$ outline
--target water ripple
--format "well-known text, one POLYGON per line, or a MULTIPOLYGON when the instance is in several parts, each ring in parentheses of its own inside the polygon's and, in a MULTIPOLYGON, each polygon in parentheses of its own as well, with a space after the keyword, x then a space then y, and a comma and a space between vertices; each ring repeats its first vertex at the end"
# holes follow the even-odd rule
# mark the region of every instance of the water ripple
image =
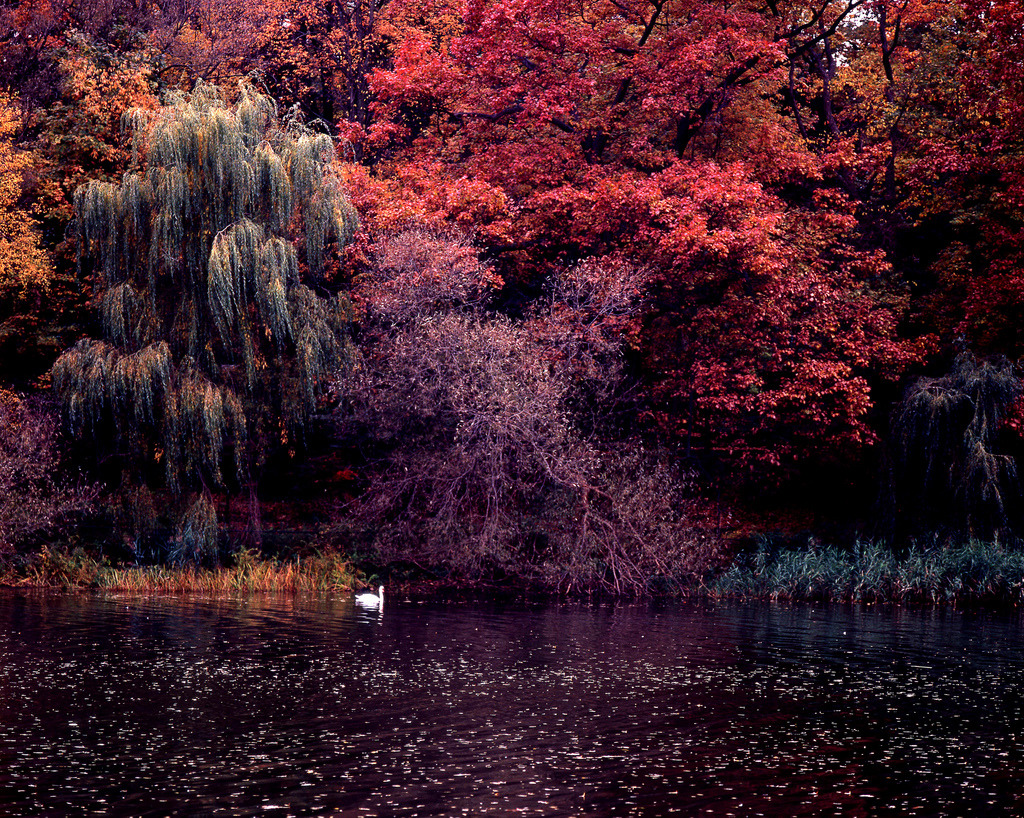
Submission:
POLYGON ((524 606, 411 604, 395 599, 383 612, 358 610, 348 599, 259 601, 0 595, 0 814, 100 813, 106 815, 214 814, 471 815, 855 815, 1019 812, 1024 791, 1024 645, 1020 617, 807 606, 524 606))

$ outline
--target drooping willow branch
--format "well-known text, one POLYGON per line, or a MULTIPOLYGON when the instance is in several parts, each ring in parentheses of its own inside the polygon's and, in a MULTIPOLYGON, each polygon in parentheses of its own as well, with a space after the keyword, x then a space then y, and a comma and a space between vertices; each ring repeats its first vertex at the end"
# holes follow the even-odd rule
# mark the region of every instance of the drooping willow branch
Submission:
POLYGON ((246 486, 271 449, 301 434, 321 387, 333 374, 345 355, 344 332, 349 312, 344 296, 327 297, 322 282, 331 253, 348 242, 358 226, 356 214, 329 168, 335 152, 330 137, 279 115, 274 101, 242 82, 236 104, 229 105, 216 87, 202 83, 157 111, 132 110, 123 123, 131 131, 136 168, 117 185, 94 180, 76 191, 74 204, 81 271, 93 274, 104 338, 84 340, 57 360, 53 377, 69 426, 77 435, 106 441, 118 449, 137 482, 158 461, 172 490, 227 486, 226 463, 232 460, 233 483, 246 486))

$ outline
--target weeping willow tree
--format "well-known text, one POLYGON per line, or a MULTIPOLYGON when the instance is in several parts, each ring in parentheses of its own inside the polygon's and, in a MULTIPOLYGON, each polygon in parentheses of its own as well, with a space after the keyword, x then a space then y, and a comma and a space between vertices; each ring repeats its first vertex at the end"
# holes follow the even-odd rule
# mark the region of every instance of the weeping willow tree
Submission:
POLYGON ((235 105, 227 105, 218 88, 203 83, 156 111, 133 110, 123 122, 132 135, 137 165, 117 185, 94 180, 75 191, 75 222, 82 272, 93 276, 104 337, 84 340, 61 356, 52 372, 67 424, 74 434, 117 456, 127 493, 142 498, 137 506, 152 504, 151 489, 163 489, 179 509, 174 546, 180 556, 208 553, 215 547, 217 526, 213 492, 243 492, 255 498, 254 484, 271 451, 299 440, 310 419, 320 390, 348 354, 345 331, 350 311, 347 299, 324 283, 333 252, 348 242, 358 226, 355 212, 331 172, 332 140, 294 120, 280 118, 274 101, 242 82, 235 105))
POLYGON ((965 353, 958 356, 949 374, 936 378, 920 378, 909 387, 892 418, 895 463, 892 495, 903 529, 918 532, 946 532, 986 538, 1010 532, 1019 521, 1021 495, 1015 458, 1006 450, 1004 420, 1024 388, 1013 364, 1005 359, 979 361, 965 353))

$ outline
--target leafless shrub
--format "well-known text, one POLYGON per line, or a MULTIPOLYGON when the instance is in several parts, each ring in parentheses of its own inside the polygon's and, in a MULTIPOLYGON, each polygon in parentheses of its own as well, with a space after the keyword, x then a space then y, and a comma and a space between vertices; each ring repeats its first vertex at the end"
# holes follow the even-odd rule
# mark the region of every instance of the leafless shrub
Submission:
POLYGON ((511 563, 516 509, 521 500, 543 491, 546 484, 561 480, 555 454, 573 446, 559 406, 560 391, 522 333, 504 321, 482 322, 478 318, 451 313, 431 317, 398 330, 340 385, 349 402, 348 422, 357 422, 392 447, 361 511, 382 527, 381 551, 390 558, 416 556, 432 562, 446 562, 469 574, 511 563))
POLYGON ((621 375, 621 360, 623 348, 639 344, 640 322, 649 276, 646 271, 620 259, 590 259, 559 272, 553 277, 548 298, 538 311, 532 325, 537 332, 557 354, 560 368, 575 377, 607 381, 621 375))
POLYGON ((634 385, 628 377, 624 352, 638 346, 643 309, 650 277, 647 271, 620 259, 590 259, 557 273, 552 279, 547 299, 540 305, 527 325, 567 388, 566 400, 579 422, 589 431, 601 428, 607 431, 614 416, 633 407, 634 385))
POLYGON ((340 431, 354 439, 374 439, 382 452, 356 514, 375 532, 375 545, 383 559, 445 565, 468 578, 505 572, 569 591, 605 588, 621 594, 638 591, 653 578, 698 573, 715 554, 687 514, 692 508, 687 489, 666 464, 634 447, 611 448, 582 433, 570 398, 582 381, 605 381, 611 395, 621 377, 622 327, 631 320, 639 292, 639 278, 602 283, 598 269, 584 266, 568 274, 563 292, 554 294, 551 309, 525 326, 474 308, 478 282, 487 278, 465 260, 466 244, 447 245, 432 234, 405 233, 383 248, 378 258, 392 265, 380 273, 377 298, 369 312, 371 322, 361 364, 338 381, 340 431), (457 269, 463 277, 448 288, 436 270, 457 269), (432 257, 440 252, 463 260, 452 264, 432 257))
POLYGON ((537 523, 545 529, 551 551, 535 570, 544 583, 565 593, 604 590, 619 594, 633 594, 659 586, 695 581, 724 558, 721 540, 715 536, 691 482, 673 469, 662 453, 645 451, 641 448, 623 446, 592 454, 590 480, 554 497, 537 523))
POLYGON ((68 521, 72 515, 90 511, 96 504, 98 489, 81 481, 75 482, 62 477, 56 443, 56 424, 53 417, 9 392, 0 390, 0 553, 13 551, 16 546, 35 536, 51 532, 59 525, 68 521))
POLYGON ((501 285, 501 280, 485 265, 479 261, 477 250, 465 235, 426 228, 411 228, 395 234, 381 237, 375 242, 373 266, 360 283, 358 298, 368 306, 375 322, 386 324, 405 324, 412 320, 447 311, 477 308, 486 301, 493 290, 501 285))

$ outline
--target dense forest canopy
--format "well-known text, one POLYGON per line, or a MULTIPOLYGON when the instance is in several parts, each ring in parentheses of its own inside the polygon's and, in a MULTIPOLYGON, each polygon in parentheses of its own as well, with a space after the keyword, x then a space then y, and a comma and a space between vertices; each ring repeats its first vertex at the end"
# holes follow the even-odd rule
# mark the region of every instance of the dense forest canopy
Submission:
POLYGON ((314 520, 324 542, 355 542, 386 559, 443 566, 465 575, 532 574, 554 584, 624 588, 713 566, 742 533, 820 528, 877 536, 1019 536, 1024 272, 1024 9, 1017 0, 445 0, 269 0, 26 0, 0 6, 0 379, 21 391, 56 386, 74 461, 104 483, 122 512, 107 524, 152 558, 220 558, 245 538, 258 542, 261 497, 292 527, 314 520), (245 497, 245 535, 229 520, 232 497, 245 497))

